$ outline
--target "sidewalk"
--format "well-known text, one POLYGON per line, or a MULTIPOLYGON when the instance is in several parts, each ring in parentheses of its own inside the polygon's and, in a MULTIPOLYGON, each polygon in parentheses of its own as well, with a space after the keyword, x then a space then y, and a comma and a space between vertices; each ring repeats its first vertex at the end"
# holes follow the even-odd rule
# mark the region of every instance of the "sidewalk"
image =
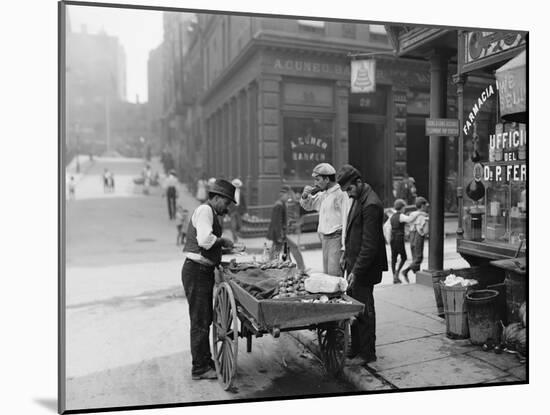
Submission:
MULTIPOLYGON (((321 242, 317 233, 315 232, 301 233, 299 236, 295 234, 289 234, 288 237, 290 239, 299 246, 301 250, 321 249, 321 242)), ((269 247, 272 243, 264 237, 256 237, 254 238, 239 238, 239 242, 245 244, 247 252, 254 254, 260 254, 263 250, 264 243, 267 242, 269 247)), ((445 231, 445 238, 456 238, 457 222, 457 217, 445 218, 444 233, 445 231)))
MULTIPOLYGON (((446 328, 444 319, 438 317, 433 296, 433 289, 419 284, 394 285, 376 286, 374 292, 377 320, 377 361, 367 365, 359 358, 347 361, 342 374, 343 378, 354 385, 358 390, 365 391, 453 386, 507 382, 526 382, 526 363, 520 363, 516 355, 508 353, 496 354, 492 351, 482 351, 480 346, 473 346, 469 340, 451 340, 445 335, 446 328)), ((307 330, 288 332, 296 339, 315 354, 320 355, 315 332, 307 330)))

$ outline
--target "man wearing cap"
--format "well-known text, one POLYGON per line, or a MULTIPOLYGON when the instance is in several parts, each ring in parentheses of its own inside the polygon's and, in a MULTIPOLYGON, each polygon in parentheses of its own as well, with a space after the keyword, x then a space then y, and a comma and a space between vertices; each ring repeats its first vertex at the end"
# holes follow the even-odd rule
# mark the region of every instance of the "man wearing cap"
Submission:
POLYGON ((303 208, 308 211, 314 210, 319 212, 319 217, 318 232, 321 238, 323 257, 323 272, 330 275, 341 276, 340 259, 344 249, 345 233, 345 225, 349 209, 350 202, 348 196, 341 190, 340 185, 336 183, 336 172, 333 166, 327 163, 320 163, 313 169, 312 176, 314 179, 314 186, 306 186, 303 191, 300 203, 303 208))
POLYGON ((343 191, 347 192, 353 203, 348 217, 345 238, 345 250, 343 258, 343 265, 347 275, 349 285, 348 292, 351 296, 365 305, 364 311, 359 316, 351 328, 351 349, 348 357, 354 357, 358 355, 368 363, 376 361, 375 342, 375 307, 373 293, 374 286, 382 280, 382 273, 388 269, 385 243, 383 233, 384 210, 381 201, 372 188, 364 182, 359 171, 351 165, 345 165, 339 170, 338 181, 343 191))
POLYGON ((220 264, 222 255, 222 247, 233 247, 233 241, 222 237, 222 227, 217 216, 226 215, 230 204, 235 202, 235 188, 230 182, 218 178, 209 189, 208 200, 194 211, 189 224, 184 251, 188 253, 182 269, 182 281, 189 308, 191 353, 192 357, 192 379, 195 380, 216 378, 216 374, 211 356, 209 341, 209 332, 212 321, 212 308, 214 280, 214 268, 220 264))
POLYGON ((165 193, 167 200, 169 219, 171 220, 175 219, 176 213, 176 200, 178 196, 178 192, 177 188, 178 184, 178 179, 176 175, 176 171, 172 168, 169 172, 168 176, 165 181, 165 193))

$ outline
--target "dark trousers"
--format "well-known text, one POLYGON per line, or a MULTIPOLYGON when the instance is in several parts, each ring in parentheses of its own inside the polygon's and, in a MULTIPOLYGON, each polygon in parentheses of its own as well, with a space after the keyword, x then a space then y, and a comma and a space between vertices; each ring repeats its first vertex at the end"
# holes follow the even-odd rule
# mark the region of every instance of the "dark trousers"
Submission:
POLYGON ((169 219, 175 219, 176 209, 176 191, 175 187, 170 186, 167 190, 167 199, 168 209, 169 219))
POLYGON ((393 235, 390 243, 391 251, 391 269, 393 274, 397 273, 396 272, 396 266, 398 256, 400 256, 400 263, 397 269, 397 272, 399 272, 407 259, 407 257, 404 240, 404 235, 393 235))
POLYGON ((192 361, 192 375, 198 375, 204 373, 212 367, 212 363, 209 339, 210 326, 212 323, 212 317, 214 277, 214 267, 206 266, 196 263, 190 260, 186 260, 182 269, 182 281, 189 308, 190 324, 190 338, 192 361))
POLYGON ((411 239, 411 252, 413 257, 413 261, 409 268, 411 270, 415 273, 420 270, 420 267, 423 260, 424 241, 424 237, 419 234, 415 231, 410 233, 411 239))
MULTIPOLYGON (((294 259, 296 263, 299 270, 305 270, 305 264, 301 253, 299 248, 297 244, 296 244, 291 240, 287 238, 287 245, 289 249, 291 255, 294 259)), ((276 259, 280 255, 282 250, 284 246, 284 242, 277 242, 273 241, 271 248, 271 252, 270 253, 271 259, 276 259)))
POLYGON ((376 354, 375 350, 376 330, 376 326, 375 309, 373 293, 373 285, 364 286, 354 285, 352 290, 348 290, 348 294, 355 299, 365 305, 363 312, 357 316, 357 320, 351 325, 351 351, 355 354, 359 354, 364 357, 374 357, 376 354))

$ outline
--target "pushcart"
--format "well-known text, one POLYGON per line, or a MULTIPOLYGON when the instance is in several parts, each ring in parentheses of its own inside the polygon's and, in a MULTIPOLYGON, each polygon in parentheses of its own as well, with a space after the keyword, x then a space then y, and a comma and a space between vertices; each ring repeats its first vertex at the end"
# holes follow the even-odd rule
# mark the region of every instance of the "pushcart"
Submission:
POLYGON ((315 303, 307 301, 320 296, 313 294, 299 297, 272 299, 257 299, 228 275, 231 273, 222 267, 220 282, 216 285, 214 295, 212 341, 212 352, 218 379, 225 390, 231 388, 237 371, 238 337, 245 338, 247 352, 252 352, 252 338, 270 334, 275 338, 279 337, 281 332, 307 329, 316 330, 321 358, 328 375, 337 376, 343 368, 348 347, 350 332, 350 320, 363 311, 363 304, 344 294, 334 294, 341 302, 315 303))

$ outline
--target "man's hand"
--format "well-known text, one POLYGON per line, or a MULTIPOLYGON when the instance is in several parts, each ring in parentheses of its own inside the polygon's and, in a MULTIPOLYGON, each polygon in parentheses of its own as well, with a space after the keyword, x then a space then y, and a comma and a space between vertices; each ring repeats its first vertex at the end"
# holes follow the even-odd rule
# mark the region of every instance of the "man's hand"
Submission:
POLYGON ((234 245, 233 241, 227 238, 221 237, 220 240, 221 246, 226 248, 230 248, 230 249, 234 247, 234 245))
POLYGON ((306 199, 312 192, 314 188, 312 187, 314 186, 306 185, 303 190, 301 198, 306 199))
POLYGON ((347 289, 348 291, 353 289, 354 284, 355 280, 355 275, 352 273, 351 273, 347 275, 348 287, 347 289))
POLYGON ((345 256, 345 252, 343 251, 342 250, 341 255, 339 262, 340 268, 343 270, 345 270, 345 263, 346 265, 345 256))

